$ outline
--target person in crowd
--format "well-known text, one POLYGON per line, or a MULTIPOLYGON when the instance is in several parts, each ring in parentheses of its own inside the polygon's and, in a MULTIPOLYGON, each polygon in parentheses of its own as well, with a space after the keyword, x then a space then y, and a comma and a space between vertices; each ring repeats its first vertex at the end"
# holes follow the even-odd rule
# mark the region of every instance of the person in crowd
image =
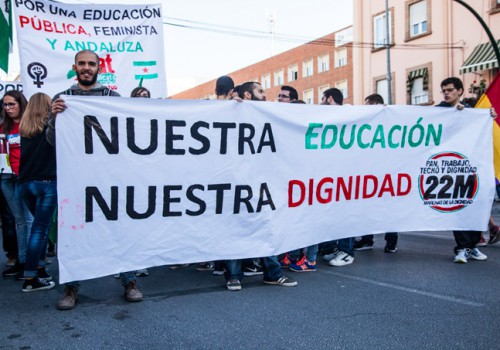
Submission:
MULTIPOLYGON (((90 50, 84 50, 78 52, 75 56, 75 61, 72 67, 76 74, 77 82, 68 89, 55 95, 52 101, 51 112, 46 133, 47 140, 51 145, 55 145, 55 122, 59 115, 67 108, 62 95, 105 96, 115 96, 119 98, 120 94, 100 84, 97 79, 101 69, 98 55, 94 52, 90 50)), ((126 300, 130 302, 137 302, 143 300, 143 295, 137 283, 135 271, 120 273, 121 282, 123 287, 126 300)), ((79 285, 78 280, 65 285, 64 296, 58 301, 57 308, 60 310, 69 310, 75 307, 79 285)))
POLYGON ((241 85, 235 85, 230 95, 230 98, 228 99, 234 100, 232 99, 236 100, 240 99, 239 94, 239 92, 241 85))
MULTIPOLYGON (((385 234, 386 244, 384 248, 384 252, 389 253, 394 253, 397 251, 398 233, 396 232, 389 232, 385 234)), ((355 241, 354 246, 354 251, 368 250, 373 248, 374 240, 373 242, 374 235, 363 235, 360 240, 355 241)), ((384 100, 382 96, 378 94, 371 94, 365 98, 365 105, 384 105, 384 100)))
POLYGON ((39 263, 44 264, 43 258, 47 245, 48 231, 50 223, 57 205, 56 160, 55 148, 48 143, 45 137, 45 131, 50 110, 51 100, 49 96, 43 93, 36 93, 30 99, 24 115, 19 126, 19 132, 21 136, 21 150, 19 170, 19 191, 21 196, 34 218, 28 241, 24 269, 24 277, 25 281, 22 288, 23 293, 54 288, 55 283, 44 275, 45 267, 39 267, 39 263))
MULTIPOLYGON (((329 265, 339 267, 354 263, 354 251, 353 247, 354 243, 354 237, 350 237, 348 238, 338 239, 336 249, 334 249, 332 253, 323 256, 324 260, 328 261, 329 265)), ((339 89, 335 88, 330 88, 323 92, 322 100, 321 104, 324 105, 341 106, 343 103, 343 94, 339 89)))
POLYGON ((295 101, 298 101, 298 93, 296 89, 291 86, 283 85, 285 86, 282 86, 280 91, 278 95, 278 102, 291 103, 295 101))
POLYGON ((216 85, 215 89, 216 97, 217 100, 227 100, 232 98, 234 86, 234 82, 232 78, 228 76, 220 76, 216 81, 216 85))
MULTIPOLYGON (((291 278, 283 274, 280 269, 280 264, 276 256, 271 256, 269 257, 261 258, 263 269, 263 279, 265 284, 278 285, 288 287, 296 286, 297 282, 291 278)), ((231 291, 236 291, 241 290, 241 281, 244 274, 242 272, 242 260, 225 260, 226 269, 225 276, 227 289, 231 291)), ((260 83, 256 82, 244 82, 239 89, 239 97, 244 100, 262 101, 266 101, 266 97, 265 92, 260 83)))
MULTIPOLYGON (((26 260, 27 243, 33 221, 33 217, 20 195, 18 178, 21 153, 21 139, 19 133, 19 126, 27 106, 27 100, 21 92, 14 90, 6 92, 2 99, 2 124, 0 127, 0 133, 5 135, 6 144, 4 145, 8 152, 8 157, 12 173, 4 173, 4 169, 2 169, 0 186, 5 202, 15 219, 15 227, 17 246, 17 250, 16 254, 17 258, 15 265, 3 271, 3 276, 8 277, 20 277, 23 273, 26 260)), ((46 270, 41 274, 46 277, 46 270)))
MULTIPOLYGON (((481 252, 479 250, 476 246, 480 242, 482 231, 476 231, 468 230, 464 231, 452 231, 455 239, 456 245, 454 249, 455 254, 454 263, 467 263, 469 259, 482 261, 487 259, 487 256, 481 252)), ((462 81, 456 77, 450 77, 443 80, 440 85, 444 100, 439 103, 436 107, 453 107, 462 110, 466 107, 470 107, 468 105, 460 100, 464 90, 462 81)))

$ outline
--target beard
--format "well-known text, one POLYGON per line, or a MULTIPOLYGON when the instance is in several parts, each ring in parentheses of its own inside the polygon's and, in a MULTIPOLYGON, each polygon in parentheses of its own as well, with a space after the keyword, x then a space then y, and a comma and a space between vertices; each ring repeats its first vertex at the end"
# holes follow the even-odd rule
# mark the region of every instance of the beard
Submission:
POLYGON ((97 80, 97 74, 94 75, 91 80, 83 80, 81 77, 80 73, 77 73, 77 80, 80 85, 87 86, 91 86, 95 84, 97 80))

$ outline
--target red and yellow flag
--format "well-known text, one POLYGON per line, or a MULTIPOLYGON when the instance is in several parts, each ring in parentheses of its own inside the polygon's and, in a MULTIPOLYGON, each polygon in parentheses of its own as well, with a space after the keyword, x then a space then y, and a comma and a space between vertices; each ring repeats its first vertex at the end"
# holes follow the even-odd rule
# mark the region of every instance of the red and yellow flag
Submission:
POLYGON ((477 103, 475 107, 478 108, 489 108, 493 107, 499 116, 495 120, 493 124, 493 135, 494 157, 494 162, 495 176, 500 182, 500 72, 496 74, 493 80, 489 85, 485 92, 477 103))

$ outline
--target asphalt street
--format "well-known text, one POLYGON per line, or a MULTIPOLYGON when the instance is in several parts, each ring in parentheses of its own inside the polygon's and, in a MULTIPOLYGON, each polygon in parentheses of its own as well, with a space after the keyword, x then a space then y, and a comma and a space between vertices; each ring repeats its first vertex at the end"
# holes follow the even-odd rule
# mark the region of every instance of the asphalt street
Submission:
MULTIPOLYGON (((225 290, 224 278, 212 276, 211 272, 198 272, 194 265, 179 270, 157 267, 150 269, 150 276, 138 278, 145 296, 144 301, 132 304, 125 301, 120 283, 111 276, 82 282, 77 307, 70 311, 56 311, 56 304, 64 288, 58 284, 53 290, 31 293, 21 293, 22 282, 11 279, 0 279, 0 349, 288 349, 292 348, 335 349, 500 349, 500 243, 480 249, 489 257, 485 262, 471 261, 465 265, 452 263, 454 242, 451 232, 412 232, 400 234, 397 254, 383 253, 384 241, 382 236, 375 236, 375 249, 356 253, 353 265, 332 268, 318 258, 318 271, 309 273, 288 273, 300 283, 297 287, 265 286, 259 276, 244 278, 242 291, 232 292, 225 290)), ((57 261, 54 257, 49 272, 57 279, 57 261)), ((492 213, 500 223, 500 204, 495 203, 492 213)))

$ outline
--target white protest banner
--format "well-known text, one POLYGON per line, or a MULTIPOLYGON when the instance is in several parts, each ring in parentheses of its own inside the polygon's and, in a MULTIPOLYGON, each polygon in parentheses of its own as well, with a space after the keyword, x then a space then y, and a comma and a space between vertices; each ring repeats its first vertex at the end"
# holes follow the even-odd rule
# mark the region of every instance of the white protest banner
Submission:
POLYGON ((51 96, 67 89, 70 84, 76 82, 76 77, 72 67, 76 53, 82 50, 91 50, 99 54, 101 72, 98 81, 125 96, 130 96, 130 91, 141 84, 150 90, 152 97, 166 97, 166 83, 164 61, 162 11, 160 4, 125 5, 67 4, 42 0, 18 0, 13 2, 20 54, 22 78, 27 98, 37 92, 43 92, 51 96))
POLYGON ((267 256, 325 241, 364 234, 402 231, 469 229, 482 230, 487 228, 494 192, 492 160, 492 121, 487 110, 405 106, 327 106, 256 102, 210 101, 188 101, 66 96, 68 109, 57 117, 57 138, 59 225, 59 261, 61 282, 85 279, 152 266, 236 258, 267 256))
POLYGON ((0 80, 0 96, 3 96, 4 93, 8 91, 14 90, 18 91, 23 92, 23 86, 21 82, 22 81, 4 81, 0 80))

